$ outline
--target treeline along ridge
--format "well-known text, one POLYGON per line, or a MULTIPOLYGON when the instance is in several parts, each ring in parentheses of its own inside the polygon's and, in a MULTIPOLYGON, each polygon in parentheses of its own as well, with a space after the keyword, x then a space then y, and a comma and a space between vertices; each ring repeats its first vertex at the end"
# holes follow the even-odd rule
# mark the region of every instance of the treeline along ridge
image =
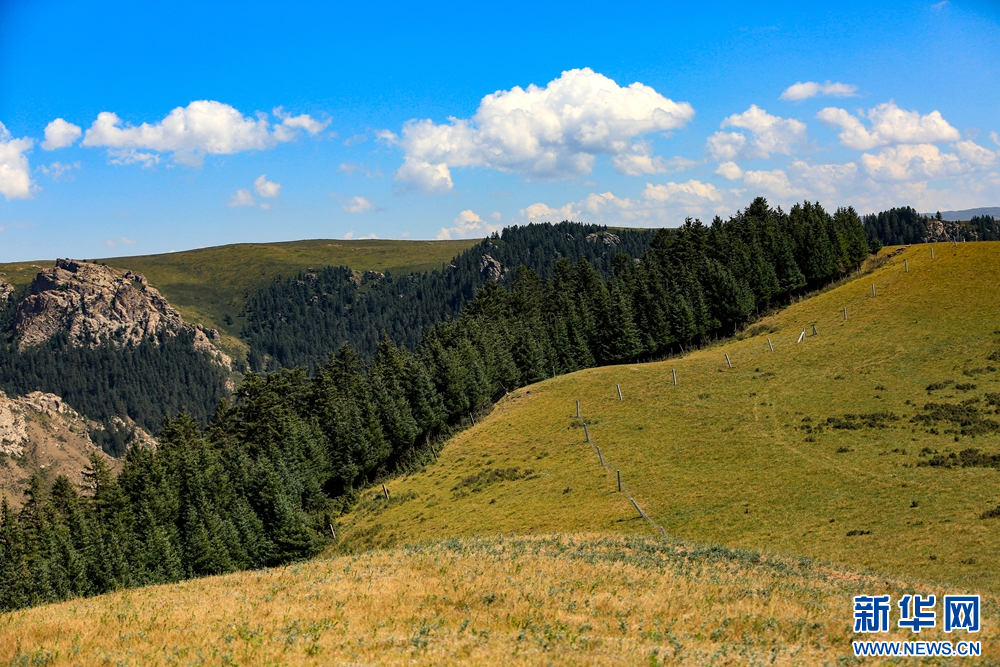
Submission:
MULTIPOLYGON (((32 480, 23 506, 17 513, 4 504, 0 513, 0 609, 10 609, 126 587, 175 581, 188 577, 281 564, 314 555, 323 548, 338 514, 362 486, 403 466, 419 465, 430 456, 425 443, 445 434, 513 388, 590 366, 654 358, 735 331, 762 311, 845 276, 870 254, 861 219, 850 207, 830 214, 817 204, 795 205, 787 214, 759 199, 730 219, 706 225, 689 221, 677 230, 657 230, 639 257, 618 253, 597 265, 584 257, 574 263, 563 257, 548 269, 520 266, 507 281, 487 280, 454 318, 429 324, 411 350, 383 336, 367 362, 345 343, 310 375, 303 367, 264 374, 248 373, 231 403, 222 399, 205 428, 187 411, 162 423, 158 448, 134 447, 126 453, 122 472, 116 477, 95 457, 89 477, 93 494, 83 495, 64 477, 49 484, 39 475, 32 480)), ((529 227, 530 234, 576 235, 565 225, 529 227)))

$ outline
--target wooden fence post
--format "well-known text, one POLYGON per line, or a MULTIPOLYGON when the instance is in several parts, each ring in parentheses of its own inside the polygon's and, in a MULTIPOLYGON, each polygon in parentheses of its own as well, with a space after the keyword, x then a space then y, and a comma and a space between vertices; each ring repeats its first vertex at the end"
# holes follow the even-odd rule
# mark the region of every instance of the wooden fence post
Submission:
POLYGON ((585 432, 585 436, 586 440, 585 441, 589 443, 590 441, 589 431, 586 423, 584 421, 583 426, 585 432))
POLYGON ((876 288, 874 283, 872 283, 871 288, 872 296, 873 298, 876 297, 876 288))
POLYGON ((621 479, 621 475, 620 470, 616 470, 617 478, 617 482, 618 492, 622 491, 621 479))
POLYGON ((908 260, 904 259, 904 272, 908 272, 908 260))
POLYGON ((726 352, 725 357, 729 368, 733 368, 729 355, 726 352))
POLYGON ((580 418, 581 417, 580 406, 580 401, 576 399, 576 418, 580 418))
POLYGON ((673 385, 677 387, 677 377, 675 369, 672 369, 673 385))
POLYGON ((597 452, 599 456, 600 465, 604 468, 605 464, 601 450, 599 446, 595 446, 597 452))
POLYGON ((382 487, 385 497, 387 501, 390 499, 390 494, 386 486, 383 483, 382 487))
POLYGON ((770 351, 772 352, 774 351, 772 343, 770 338, 768 336, 767 340, 769 347, 770 351))
POLYGON ((620 386, 620 384, 616 384, 616 386, 620 402, 621 401, 623 401, 623 397, 622 392, 620 386))
POLYGON ((646 516, 633 498, 630 497, 629 499, 639 514, 640 519, 641 518, 646 518, 646 516))

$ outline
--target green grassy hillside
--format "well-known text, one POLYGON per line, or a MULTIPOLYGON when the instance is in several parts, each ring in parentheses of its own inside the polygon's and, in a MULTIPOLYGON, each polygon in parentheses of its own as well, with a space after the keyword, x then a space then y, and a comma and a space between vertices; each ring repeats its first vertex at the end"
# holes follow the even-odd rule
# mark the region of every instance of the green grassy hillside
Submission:
MULTIPOLYGON (((236 244, 163 254, 91 260, 142 273, 188 321, 218 329, 223 334, 228 352, 238 352, 245 347, 238 337, 242 321, 237 317, 242 307, 245 292, 257 290, 278 275, 293 276, 301 271, 333 265, 345 265, 356 271, 369 270, 398 273, 439 269, 457 255, 477 243, 480 239, 448 241, 364 240, 331 240, 322 239, 278 243, 236 244)), ((51 260, 0 264, 0 278, 20 288, 29 284, 40 269, 52 265, 51 260)))
POLYGON ((390 483, 391 501, 373 492, 342 522, 343 550, 353 550, 442 536, 566 530, 593 530, 653 534, 657 531, 638 516, 628 496, 673 537, 777 553, 803 555, 851 566, 989 591, 1000 591, 1000 519, 979 517, 1000 504, 1000 470, 996 470, 1000 440, 996 403, 1000 401, 1000 362, 990 359, 1000 346, 1000 244, 938 245, 932 261, 929 246, 914 246, 895 254, 875 271, 767 317, 743 337, 664 362, 590 369, 523 389, 503 399, 488 418, 451 440, 427 470, 390 483), (573 413, 579 399, 593 441, 589 445, 573 413), (615 470, 620 470, 626 492, 617 493, 615 470), (607 465, 601 468, 594 445, 599 446, 607 465), (619 401, 615 385, 620 383, 625 401, 619 401), (676 369, 679 385, 674 387, 670 369, 676 369))
MULTIPOLYGON (((1000 418, 996 414, 1000 400, 1000 244, 940 246, 915 246, 893 253, 871 272, 768 316, 740 337, 668 361, 585 370, 521 389, 500 401, 491 414, 445 443, 423 469, 387 482, 390 498, 373 488, 337 523, 337 551, 308 563, 122 592, 0 615, 0 663, 18 664, 579 664, 851 664, 851 596, 874 591, 893 594, 977 591, 983 595, 982 657, 962 664, 992 664, 999 649, 1000 518, 980 518, 1000 503, 1000 418), (587 432, 575 416, 575 400, 580 400, 587 432), (650 519, 638 517, 632 498, 650 519)), ((919 639, 949 639, 939 626, 919 639)), ((895 629, 886 639, 913 639, 912 634, 895 629)))

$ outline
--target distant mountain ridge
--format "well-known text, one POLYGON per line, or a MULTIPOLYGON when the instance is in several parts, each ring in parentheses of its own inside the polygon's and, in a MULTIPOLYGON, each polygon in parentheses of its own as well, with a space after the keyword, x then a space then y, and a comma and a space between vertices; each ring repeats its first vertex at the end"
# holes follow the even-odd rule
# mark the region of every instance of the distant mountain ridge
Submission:
MULTIPOLYGON (((940 211, 943 220, 948 221, 967 221, 976 216, 985 216, 1000 217, 1000 207, 982 207, 976 208, 952 211, 940 211)), ((935 217, 937 212, 921 213, 922 216, 935 217)))

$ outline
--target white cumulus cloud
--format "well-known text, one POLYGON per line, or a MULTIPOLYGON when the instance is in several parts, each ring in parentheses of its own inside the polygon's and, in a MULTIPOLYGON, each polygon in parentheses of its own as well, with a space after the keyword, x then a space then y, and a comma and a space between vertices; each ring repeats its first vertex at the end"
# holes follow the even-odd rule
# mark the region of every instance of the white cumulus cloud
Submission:
POLYGON ((266 198, 273 198, 279 196, 281 189, 281 184, 276 182, 266 180, 266 173, 254 180, 254 191, 260 196, 266 198))
POLYGON ((541 222, 558 222, 579 219, 580 211, 572 203, 556 208, 551 207, 544 203, 539 202, 528 206, 520 211, 522 218, 532 221, 541 222))
POLYGON ((824 83, 810 82, 798 82, 792 85, 783 92, 780 98, 784 100, 799 101, 818 96, 851 97, 856 95, 857 86, 836 82, 827 81, 824 83))
POLYGON ((858 168, 856 162, 819 164, 813 165, 801 160, 795 160, 790 166, 790 170, 799 186, 807 191, 807 197, 815 199, 821 195, 831 198, 842 195, 845 190, 853 185, 858 174, 858 168))
POLYGON ((68 122, 61 118, 57 118, 48 124, 45 128, 45 140, 41 143, 41 147, 45 150, 49 151, 70 146, 82 135, 82 129, 78 126, 68 122))
POLYGON ((633 143, 630 149, 626 152, 613 156, 612 163, 614 169, 620 173, 632 176, 661 173, 673 173, 683 171, 697 164, 697 162, 680 156, 667 159, 654 155, 651 143, 647 141, 638 141, 633 143))
POLYGON ((865 115, 858 117, 841 108, 827 107, 818 112, 817 118, 827 125, 841 129, 838 136, 842 145, 855 150, 866 150, 891 144, 921 144, 945 141, 959 141, 960 133, 943 118, 938 110, 922 116, 918 111, 905 111, 891 101, 879 105, 869 110, 865 115), (866 127, 862 121, 867 119, 871 127, 866 127))
POLYGON ((643 196, 646 200, 664 202, 670 201, 679 202, 688 202, 702 200, 717 202, 723 200, 724 192, 712 184, 692 179, 683 183, 670 182, 658 185, 647 184, 643 192, 643 196))
POLYGON ((29 199, 38 188, 30 176, 30 168, 28 159, 25 153, 31 150, 34 144, 34 140, 28 137, 14 139, 3 123, 0 123, 0 192, 8 202, 13 199, 29 199))
POLYGON ((720 127, 724 128, 733 127, 748 131, 750 135, 749 140, 743 132, 717 132, 708 138, 707 146, 710 154, 719 161, 732 161, 738 158, 755 159, 767 159, 774 153, 789 154, 807 141, 807 126, 799 120, 772 115, 753 104, 746 112, 729 116, 722 121, 720 127))
POLYGON ((241 188, 229 199, 228 205, 232 207, 256 206, 256 201, 249 190, 241 188))
POLYGON ((522 217, 532 221, 558 221, 569 219, 613 225, 672 226, 680 225, 686 217, 710 218, 716 214, 724 214, 736 209, 741 191, 719 189, 715 185, 692 179, 682 183, 672 182, 657 184, 648 183, 637 198, 619 197, 611 192, 593 192, 579 202, 572 202, 556 209, 544 203, 535 204, 521 211, 522 217))
POLYGON ((352 213, 362 213, 376 209, 373 203, 364 197, 360 196, 355 196, 342 204, 342 208, 346 211, 352 213))
POLYGON ((972 141, 969 140, 956 142, 954 145, 957 154, 961 160, 975 167, 984 168, 989 167, 996 163, 998 158, 998 154, 977 144, 972 141))
POLYGON ((625 173, 644 173, 662 168, 653 160, 649 149, 639 141, 645 134, 679 129, 695 115, 691 104, 673 102, 648 86, 637 82, 625 87, 589 68, 568 70, 544 87, 533 85, 498 91, 483 98, 476 113, 469 119, 451 118, 447 123, 437 124, 430 120, 415 120, 405 123, 400 136, 385 130, 376 133, 381 141, 400 146, 404 152, 404 163, 397 173, 397 178, 431 191, 444 191, 453 187, 450 169, 457 167, 481 167, 516 173, 528 178, 564 178, 590 173, 598 154, 618 158, 614 166, 625 173))
POLYGON ((114 112, 101 112, 84 135, 82 145, 90 147, 107 147, 111 157, 121 159, 120 154, 113 151, 152 151, 156 153, 171 153, 176 162, 193 166, 201 165, 204 155, 230 154, 252 150, 263 150, 294 139, 301 129, 310 134, 316 134, 329 124, 316 121, 307 115, 293 116, 285 114, 280 109, 274 110, 281 122, 271 125, 266 114, 261 113, 254 118, 244 116, 232 106, 215 101, 201 100, 191 102, 188 106, 174 108, 162 121, 135 126, 124 123, 114 112))
POLYGON ((743 182, 749 189, 748 195, 756 196, 761 194, 771 197, 787 201, 792 198, 807 196, 807 191, 793 186, 790 181, 786 172, 780 169, 769 170, 747 171, 743 173, 743 182))
POLYGON ((729 180, 738 180, 742 178, 744 173, 742 169, 733 161, 720 163, 715 171, 716 174, 720 175, 729 180))
POLYGON ((461 211, 455 219, 452 227, 442 227, 436 237, 440 240, 485 237, 501 228, 497 225, 493 225, 485 221, 471 209, 461 211))
POLYGON ((877 181, 897 181, 920 180, 956 175, 965 169, 956 155, 942 152, 933 144, 902 144, 897 146, 884 148, 877 154, 864 153, 861 157, 861 163, 868 174, 877 181))

